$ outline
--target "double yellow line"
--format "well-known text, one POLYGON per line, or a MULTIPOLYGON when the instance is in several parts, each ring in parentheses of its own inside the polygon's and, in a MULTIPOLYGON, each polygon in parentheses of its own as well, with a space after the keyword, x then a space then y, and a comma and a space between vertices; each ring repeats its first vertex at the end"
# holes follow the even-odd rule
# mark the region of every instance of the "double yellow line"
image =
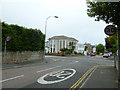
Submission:
POLYGON ((92 71, 101 66, 112 66, 110 65, 97 65, 95 66, 94 66, 87 71, 76 83, 69 88, 69 90, 73 90, 79 86, 83 81, 92 71))
POLYGON ((69 90, 73 90, 78 87, 87 76, 98 66, 94 66, 86 72, 75 84, 71 86, 69 90))

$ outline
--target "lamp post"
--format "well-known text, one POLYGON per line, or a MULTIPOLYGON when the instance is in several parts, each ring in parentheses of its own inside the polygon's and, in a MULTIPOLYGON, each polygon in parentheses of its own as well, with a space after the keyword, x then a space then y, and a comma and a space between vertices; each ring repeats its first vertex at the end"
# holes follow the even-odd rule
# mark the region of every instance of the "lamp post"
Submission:
MULTIPOLYGON (((47 20, 51 17, 58 18, 58 16, 50 16, 46 18, 45 25, 45 43, 46 41, 46 36, 47 24, 47 20)), ((45 53, 45 44, 44 46, 44 55, 45 53)))
POLYGON ((47 20, 51 17, 58 18, 58 16, 50 16, 46 18, 45 27, 45 39, 46 41, 46 36, 47 24, 47 20))

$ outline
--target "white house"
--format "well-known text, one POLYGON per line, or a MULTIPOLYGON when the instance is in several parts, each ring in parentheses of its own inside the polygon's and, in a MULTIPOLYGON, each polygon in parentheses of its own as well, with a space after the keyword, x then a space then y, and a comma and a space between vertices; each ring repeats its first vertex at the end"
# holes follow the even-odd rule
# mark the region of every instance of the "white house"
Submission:
POLYGON ((84 53, 85 45, 80 43, 77 43, 75 51, 78 53, 84 53))
POLYGON ((73 42, 76 49, 76 45, 78 41, 79 40, 74 39, 76 38, 69 37, 62 35, 60 36, 54 36, 48 39, 48 41, 47 41, 45 46, 46 50, 46 53, 49 53, 47 52, 52 53, 56 53, 60 52, 60 49, 65 48, 71 49, 70 48, 69 43, 72 42, 73 42))
POLYGON ((89 53, 95 53, 96 51, 96 46, 95 45, 91 45, 90 43, 85 42, 85 44, 77 43, 75 51, 78 53, 84 53, 84 55, 87 55, 89 53), (85 49, 86 45, 87 47, 86 52, 85 49))

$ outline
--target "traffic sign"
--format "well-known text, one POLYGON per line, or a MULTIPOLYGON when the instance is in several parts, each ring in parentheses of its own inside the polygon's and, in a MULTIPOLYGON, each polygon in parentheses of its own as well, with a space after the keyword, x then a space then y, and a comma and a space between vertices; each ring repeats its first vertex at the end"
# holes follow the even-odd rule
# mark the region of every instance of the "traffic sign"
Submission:
POLYGON ((116 34, 117 29, 116 28, 116 27, 112 25, 107 25, 109 26, 106 26, 104 30, 105 34, 111 36, 115 34, 116 34))
POLYGON ((6 38, 6 41, 10 41, 11 39, 10 35, 9 37, 8 35, 6 38))

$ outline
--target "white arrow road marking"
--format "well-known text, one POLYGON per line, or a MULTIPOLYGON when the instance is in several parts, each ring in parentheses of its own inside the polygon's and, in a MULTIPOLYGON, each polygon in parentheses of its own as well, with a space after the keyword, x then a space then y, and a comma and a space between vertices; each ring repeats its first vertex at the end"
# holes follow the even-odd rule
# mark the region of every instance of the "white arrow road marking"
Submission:
POLYGON ((25 75, 22 75, 18 76, 11 78, 3 80, 0 81, 0 83, 7 81, 18 78, 23 77, 25 75))

